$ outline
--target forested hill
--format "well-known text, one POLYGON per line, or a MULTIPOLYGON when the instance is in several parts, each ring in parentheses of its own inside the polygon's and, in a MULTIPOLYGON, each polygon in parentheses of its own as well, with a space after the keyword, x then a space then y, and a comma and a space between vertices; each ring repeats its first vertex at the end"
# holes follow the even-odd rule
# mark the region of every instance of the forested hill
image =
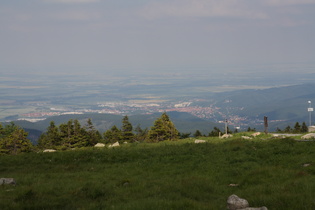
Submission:
POLYGON ((254 118, 263 118, 263 116, 267 116, 271 119, 278 120, 285 120, 291 122, 307 120, 308 112, 307 114, 308 101, 315 100, 315 83, 309 83, 307 84, 295 85, 291 86, 277 87, 265 89, 258 89, 242 90, 226 92, 221 93, 216 95, 217 106, 222 108, 233 107, 244 107, 239 111, 234 110, 234 114, 238 114, 249 117, 254 118))
MULTIPOLYGON (((20 126, 26 130, 30 135, 30 139, 34 142, 44 130, 45 132, 51 121, 54 121, 56 125, 59 125, 66 122, 71 119, 78 119, 81 125, 85 125, 88 119, 91 119, 93 124, 96 129, 102 133, 109 129, 115 125, 120 128, 122 124, 122 120, 123 116, 119 115, 107 114, 85 114, 77 115, 72 114, 68 115, 63 115, 51 117, 46 119, 47 120, 39 121, 34 123, 26 121, 15 121, 14 123, 20 126)), ((180 112, 167 112, 168 115, 175 125, 179 132, 184 133, 192 133, 192 135, 196 130, 200 130, 204 134, 208 134, 214 127, 218 127, 223 129, 224 125, 201 119, 192 115, 188 113, 180 112)), ((153 122, 162 114, 160 113, 155 113, 148 115, 134 115, 128 116, 130 121, 134 127, 139 126, 144 129, 153 126, 153 122)))

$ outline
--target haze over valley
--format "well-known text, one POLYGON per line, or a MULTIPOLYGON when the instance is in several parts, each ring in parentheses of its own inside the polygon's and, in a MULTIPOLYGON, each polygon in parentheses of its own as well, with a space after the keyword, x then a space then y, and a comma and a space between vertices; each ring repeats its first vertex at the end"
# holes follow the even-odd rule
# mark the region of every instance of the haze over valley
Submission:
MULTIPOLYGON (((269 117, 271 130, 298 122, 308 121, 308 114, 306 110, 308 106, 307 101, 315 98, 315 85, 311 83, 315 78, 315 73, 311 72, 313 65, 303 66, 286 65, 293 70, 284 74, 280 71, 283 66, 273 65, 270 66, 262 66, 252 74, 247 68, 217 67, 206 69, 171 71, 163 70, 148 74, 144 71, 123 74, 118 71, 107 73, 96 71, 77 72, 77 74, 56 72, 48 74, 42 74, 35 72, 25 74, 10 72, 5 72, 1 77, 1 86, 0 115, 2 121, 19 121, 24 120, 32 122, 41 121, 51 117, 69 114, 112 114, 120 116, 126 115, 131 116, 146 115, 161 112, 184 112, 207 122, 216 123, 220 126, 227 118, 232 128, 239 127, 244 130, 249 127, 261 128, 264 115, 269 117)), ((149 122, 143 124, 150 126, 149 122)))

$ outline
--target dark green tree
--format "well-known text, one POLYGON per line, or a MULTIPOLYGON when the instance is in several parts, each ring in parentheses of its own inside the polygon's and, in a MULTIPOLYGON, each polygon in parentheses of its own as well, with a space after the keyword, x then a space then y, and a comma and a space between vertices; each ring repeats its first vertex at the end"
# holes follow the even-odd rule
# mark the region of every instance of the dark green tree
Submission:
POLYGON ((111 129, 106 131, 105 133, 104 131, 104 137, 105 143, 114 143, 118 141, 119 142, 121 142, 122 139, 121 130, 119 129, 114 125, 111 129))
POLYGON ((5 129, 1 124, 0 133, 0 153, 15 154, 17 154, 21 152, 27 152, 31 151, 32 147, 31 141, 27 138, 28 133, 23 129, 17 126, 13 123, 9 125, 5 126, 5 129))
POLYGON ((172 121, 170 119, 168 115, 164 112, 161 116, 161 117, 156 120, 151 128, 148 133, 148 141, 153 142, 157 142, 167 140, 173 141, 178 139, 179 133, 172 121))
POLYGON ((301 132, 304 133, 308 132, 308 128, 305 122, 303 122, 301 128, 301 132))
POLYGON ((256 128, 254 128, 248 127, 247 132, 256 132, 256 128))
POLYGON ((209 137, 218 137, 220 133, 222 133, 219 128, 215 127, 214 128, 209 134, 209 137))
POLYGON ((61 139, 58 127, 56 126, 54 121, 51 121, 49 127, 48 127, 46 132, 41 135, 38 141, 38 146, 42 148, 55 148, 55 146, 57 146, 61 144, 61 139))
POLYGON ((87 138, 87 143, 89 146, 93 146, 94 145, 102 140, 102 137, 100 133, 95 128, 90 118, 89 120, 88 118, 87 123, 85 126, 85 134, 87 138))
POLYGON ((280 132, 279 133, 283 132, 278 126, 276 129, 276 132, 280 132))
POLYGON ((180 133, 179 136, 180 139, 184 139, 189 138, 189 135, 190 137, 191 133, 180 133))
POLYGON ((122 120, 122 126, 121 131, 122 139, 125 141, 133 142, 134 140, 133 126, 132 125, 129 121, 128 116, 124 116, 122 120))
POLYGON ((134 129, 135 131, 135 141, 143 142, 147 137, 148 131, 146 127, 146 129, 142 129, 140 126, 141 125, 136 125, 138 126, 134 129))
POLYGON ((301 131, 301 127, 299 123, 300 122, 296 122, 294 126, 293 132, 296 133, 300 133, 301 131))
POLYGON ((1 123, 0 124, 0 139, 4 134, 4 129, 1 123))
POLYGON ((197 138, 197 137, 201 137, 202 135, 202 133, 198 130, 196 130, 193 136, 197 138))
POLYGON ((61 139, 61 143, 60 145, 66 148, 70 148, 81 147, 90 146, 89 142, 89 138, 87 132, 84 128, 81 127, 81 125, 77 119, 75 120, 70 119, 67 123, 60 124, 59 129, 61 139))
POLYGON ((293 132, 292 131, 292 128, 288 125, 284 130, 284 132, 289 133, 293 132))

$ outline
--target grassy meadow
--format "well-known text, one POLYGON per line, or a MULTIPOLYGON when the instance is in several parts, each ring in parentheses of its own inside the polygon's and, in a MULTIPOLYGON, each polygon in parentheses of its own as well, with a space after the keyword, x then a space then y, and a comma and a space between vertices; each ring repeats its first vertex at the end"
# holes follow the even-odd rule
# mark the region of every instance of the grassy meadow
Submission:
POLYGON ((0 209, 147 209, 226 209, 226 200, 232 193, 248 200, 250 206, 256 207, 265 206, 271 209, 315 209, 315 142, 299 142, 292 139, 271 139, 269 135, 251 140, 244 140, 237 136, 230 139, 224 140, 216 138, 203 138, 208 142, 200 144, 195 144, 193 139, 187 139, 175 142, 143 143, 124 144, 116 148, 89 148, 51 153, 34 153, 0 156, 0 177, 15 178, 17 186, 0 185, 0 209), (233 187, 229 184, 238 185, 233 187))

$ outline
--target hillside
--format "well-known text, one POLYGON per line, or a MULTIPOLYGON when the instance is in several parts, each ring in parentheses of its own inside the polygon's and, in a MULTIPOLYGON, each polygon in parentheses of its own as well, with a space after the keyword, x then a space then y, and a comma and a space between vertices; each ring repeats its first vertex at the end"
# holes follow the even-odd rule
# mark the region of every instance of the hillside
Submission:
MULTIPOLYGON (((315 209, 315 183, 314 142, 299 142, 289 139, 270 139, 266 136, 252 140, 243 140, 238 136, 229 141, 216 138, 204 138, 207 143, 201 144, 194 144, 194 139, 188 139, 175 142, 141 143, 125 144, 117 148, 89 148, 53 153, 33 153, 14 155, 0 155, 0 170, 3 177, 13 177, 17 182, 16 186, 0 186, 0 209, 137 209, 226 209, 226 201, 229 195, 235 194, 248 200, 251 206, 256 207, 265 206, 269 209, 285 210, 308 209, 315 209)), ((249 135, 244 133, 240 135, 249 135)))
POLYGON ((258 116, 260 117, 269 114, 270 119, 278 119, 282 116, 288 116, 286 119, 302 118, 300 117, 307 115, 308 101, 315 99, 315 84, 301 84, 303 85, 298 85, 281 87, 265 89, 255 90, 244 90, 228 92, 224 92, 217 95, 217 104, 223 107, 244 107, 244 110, 238 113, 245 115, 246 114, 253 117, 258 116), (289 115, 291 112, 292 116, 289 115), (228 100, 230 102, 225 102, 228 100))
POLYGON ((238 115, 242 117, 246 117, 253 127, 263 128, 254 122, 257 120, 263 120, 263 116, 267 116, 270 121, 283 121, 279 122, 270 123, 270 127, 273 131, 277 127, 283 127, 289 125, 291 125, 296 122, 308 122, 308 114, 307 109, 309 105, 308 101, 315 101, 315 83, 308 83, 310 84, 305 84, 272 88, 264 89, 239 90, 237 91, 223 92, 215 95, 215 105, 221 108, 222 112, 226 113, 227 116, 232 115, 238 115))

